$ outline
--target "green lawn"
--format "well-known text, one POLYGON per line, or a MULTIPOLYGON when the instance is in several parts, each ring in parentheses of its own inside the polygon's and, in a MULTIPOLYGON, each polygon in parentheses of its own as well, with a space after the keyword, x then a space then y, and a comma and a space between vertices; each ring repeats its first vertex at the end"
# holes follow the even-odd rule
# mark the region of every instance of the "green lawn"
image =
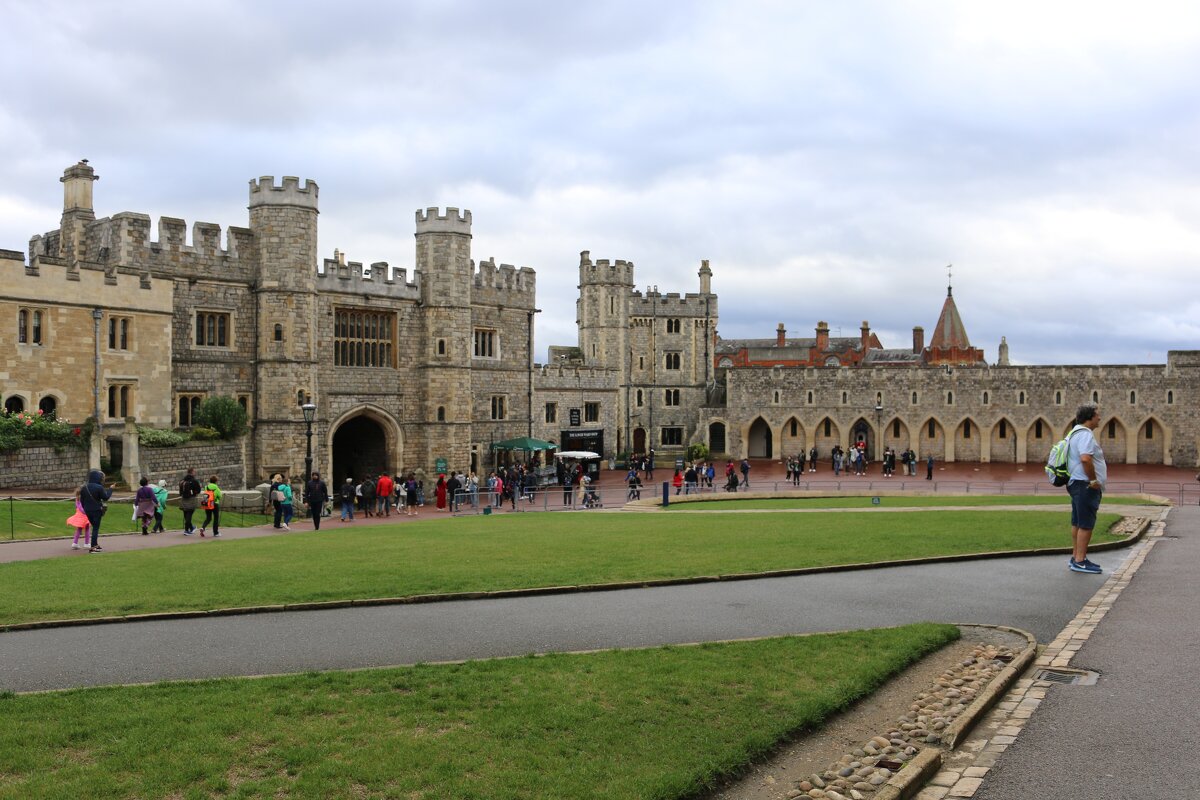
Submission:
MULTIPOLYGON (((874 504, 872 496, 786 497, 774 498, 737 499, 737 495, 716 495, 720 499, 673 503, 667 509, 688 511, 816 509, 894 507, 945 507, 1043 505, 1070 505, 1070 496, 1029 495, 897 496, 879 496, 879 505, 874 504)), ((1157 505, 1136 498, 1117 496, 1104 497, 1103 503, 1111 505, 1157 505)))
MULTIPOLYGON (((65 520, 75 513, 73 500, 18 500, 0 499, 0 539, 33 539, 55 537, 73 537, 75 528, 67 526, 65 520)), ((139 531, 141 526, 132 521, 132 502, 111 503, 100 526, 101 534, 139 531)), ((222 527, 233 528, 260 525, 270 521, 270 516, 223 509, 221 516, 222 527)), ((168 505, 163 524, 170 530, 183 530, 182 512, 176 507, 168 505)), ((198 510, 193 518, 198 526, 204 516, 203 510, 198 510)))
MULTIPOLYGON (((0 564, 0 623, 271 604, 679 578, 982 552, 1068 546, 1068 516, 1061 512, 942 511, 893 514, 842 512, 803 514, 603 514, 513 515, 439 519, 391 525, 341 529, 123 553, 0 564)), ((1103 513, 1097 527, 1096 543, 1120 538, 1105 533, 1119 517, 1103 513)))
POLYGON ((107 688, 0 698, 0 798, 314 798, 487 798, 491 800, 691 797, 770 751, 781 740, 807 729, 881 685, 890 675, 959 636, 953 626, 925 624, 891 629, 695 646, 526 658, 349 672, 107 688))

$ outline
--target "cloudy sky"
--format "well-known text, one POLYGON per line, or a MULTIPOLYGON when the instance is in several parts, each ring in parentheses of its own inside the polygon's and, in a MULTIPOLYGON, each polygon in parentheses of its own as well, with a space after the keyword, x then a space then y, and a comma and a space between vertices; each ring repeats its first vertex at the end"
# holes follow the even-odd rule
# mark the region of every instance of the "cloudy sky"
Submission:
POLYGON ((535 2, 531 0, 368 2, 0 1, 0 154, 0 248, 24 250, 31 234, 58 227, 62 169, 84 157, 97 169, 96 214, 127 211, 244 226, 248 179, 297 174, 321 185, 321 254, 412 266, 414 209, 437 205, 472 209, 475 257, 536 268, 539 292, 538 346, 573 344, 578 255, 634 261, 638 286, 697 292, 700 259, 711 260, 723 337, 769 337, 781 321, 792 335, 810 335, 818 319, 851 336, 865 318, 887 346, 906 347, 914 324, 932 329, 946 294, 946 264, 953 263, 954 295, 972 341, 994 362, 1000 337, 1006 335, 1014 363, 1163 363, 1168 349, 1200 348, 1200 306, 1195 289, 1200 248, 1200 7, 1193 3, 917 2, 535 2))

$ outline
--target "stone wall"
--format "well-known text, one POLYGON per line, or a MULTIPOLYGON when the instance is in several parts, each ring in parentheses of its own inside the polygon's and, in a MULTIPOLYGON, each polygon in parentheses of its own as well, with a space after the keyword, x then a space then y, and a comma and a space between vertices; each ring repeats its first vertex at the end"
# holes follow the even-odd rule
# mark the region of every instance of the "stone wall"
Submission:
POLYGON ((70 447, 57 451, 49 445, 27 445, 12 453, 0 454, 0 489, 72 490, 85 482, 88 471, 88 451, 70 447))
POLYGON ((231 442, 189 443, 177 447, 165 448, 140 447, 140 465, 142 474, 153 482, 166 478, 168 488, 174 489, 189 467, 195 467, 197 476, 202 482, 215 473, 218 477, 219 485, 226 489, 243 488, 246 484, 246 470, 243 461, 242 441, 231 442))

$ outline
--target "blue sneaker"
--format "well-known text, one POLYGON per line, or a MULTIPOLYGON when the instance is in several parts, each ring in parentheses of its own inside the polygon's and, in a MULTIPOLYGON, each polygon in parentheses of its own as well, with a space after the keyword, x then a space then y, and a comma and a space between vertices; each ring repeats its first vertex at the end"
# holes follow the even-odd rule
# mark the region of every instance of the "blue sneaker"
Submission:
POLYGON ((1091 563, 1085 559, 1083 562, 1072 561, 1069 566, 1069 569, 1076 572, 1092 574, 1101 574, 1102 570, 1099 566, 1091 563))
POLYGON ((1102 568, 1097 564, 1096 564, 1089 559, 1085 558, 1081 563, 1093 569, 1097 572, 1102 572, 1102 568))

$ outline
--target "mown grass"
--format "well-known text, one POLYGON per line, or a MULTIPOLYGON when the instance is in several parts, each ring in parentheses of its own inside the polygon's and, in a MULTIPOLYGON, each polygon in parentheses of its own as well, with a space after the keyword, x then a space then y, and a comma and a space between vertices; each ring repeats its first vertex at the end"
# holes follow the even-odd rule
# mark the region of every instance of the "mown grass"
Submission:
MULTIPOLYGON (((11 539, 21 540, 56 537, 73 537, 75 528, 67 526, 66 519, 75 513, 74 500, 22 500, 0 499, 0 540, 11 539)), ((132 520, 133 504, 129 502, 110 503, 100 527, 101 537, 107 533, 125 533, 139 531, 140 525, 132 520)), ((222 510, 221 526, 231 528, 260 525, 270 521, 271 517, 251 512, 222 510)), ((164 516, 164 525, 170 530, 183 530, 182 512, 176 506, 168 506, 164 516)), ((203 510, 198 510, 193 518, 198 526, 205 516, 203 510)))
POLYGON ((922 624, 890 629, 695 646, 539 657, 257 679, 231 679, 0 697, 0 798, 380 798, 487 798, 491 800, 558 798, 678 798, 690 796, 739 771, 791 735, 818 726, 822 720, 878 687, 892 674, 959 636, 954 626, 922 624))
MULTIPOLYGON (((431 520, 360 528, 344 528, 237 541, 221 540, 163 549, 0 564, 0 623, 272 604, 680 578, 1069 545, 1068 519, 1063 512, 920 511, 885 515, 859 512, 796 514, 631 514, 513 515, 431 520)), ((1095 542, 1119 539, 1106 533, 1118 516, 1101 514, 1095 542)))
MULTIPOLYGON (((861 508, 968 507, 1043 505, 1070 505, 1070 496, 1027 495, 899 496, 879 496, 879 504, 874 504, 872 496, 787 497, 771 498, 738 499, 736 495, 716 495, 719 499, 685 502, 673 502, 668 510, 697 511, 809 509, 861 508)), ((1147 501, 1121 496, 1106 496, 1102 502, 1111 505, 1158 505, 1147 501)))

